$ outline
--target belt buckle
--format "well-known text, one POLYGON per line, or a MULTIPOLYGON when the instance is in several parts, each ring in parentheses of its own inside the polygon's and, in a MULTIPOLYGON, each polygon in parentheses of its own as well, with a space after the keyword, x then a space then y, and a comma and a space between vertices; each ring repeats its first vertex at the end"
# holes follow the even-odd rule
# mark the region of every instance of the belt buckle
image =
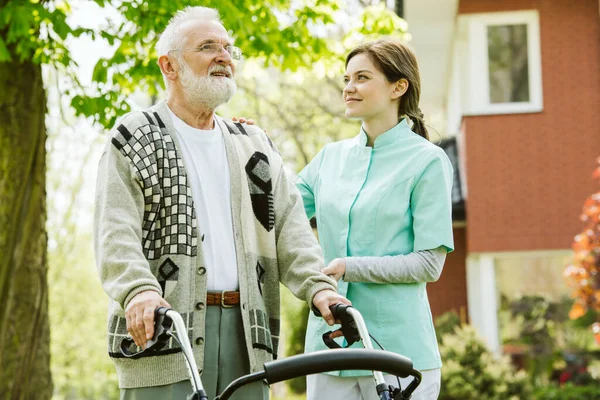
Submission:
POLYGON ((224 308, 233 308, 233 305, 226 305, 225 302, 225 294, 226 292, 230 292, 232 291, 223 290, 221 294, 221 307, 224 308))

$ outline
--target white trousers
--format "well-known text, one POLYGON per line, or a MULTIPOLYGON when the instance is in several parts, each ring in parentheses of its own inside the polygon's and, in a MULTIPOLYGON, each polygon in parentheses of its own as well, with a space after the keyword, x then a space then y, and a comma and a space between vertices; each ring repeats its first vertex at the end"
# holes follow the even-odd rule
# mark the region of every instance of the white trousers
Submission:
MULTIPOLYGON (((307 375, 307 400, 379 400, 376 390, 373 376, 347 377, 341 377, 322 374, 307 375)), ((441 369, 434 369, 422 371, 422 380, 419 386, 413 393, 411 400, 436 400, 439 396, 441 384, 441 369)), ((392 375, 384 375, 385 380, 388 385, 398 386, 397 378, 392 375)), ((406 388, 413 378, 409 377, 407 378, 400 378, 402 389, 406 388)))

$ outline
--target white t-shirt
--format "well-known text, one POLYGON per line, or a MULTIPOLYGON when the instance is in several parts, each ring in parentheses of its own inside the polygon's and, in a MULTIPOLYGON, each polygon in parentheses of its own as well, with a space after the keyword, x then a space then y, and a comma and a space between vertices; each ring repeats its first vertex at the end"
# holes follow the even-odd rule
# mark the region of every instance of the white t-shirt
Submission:
POLYGON ((198 223, 198 233, 207 270, 207 290, 211 291, 234 290, 238 289, 237 263, 231 211, 230 180, 229 169, 224 142, 219 124, 215 121, 215 127, 211 130, 204 130, 193 128, 180 119, 169 109, 179 141, 183 158, 192 192, 198 223))

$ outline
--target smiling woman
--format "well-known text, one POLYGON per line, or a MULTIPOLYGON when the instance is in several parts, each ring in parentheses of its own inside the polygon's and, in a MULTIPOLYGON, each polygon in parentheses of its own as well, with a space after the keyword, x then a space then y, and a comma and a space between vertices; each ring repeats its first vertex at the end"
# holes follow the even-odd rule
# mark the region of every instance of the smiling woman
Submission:
MULTIPOLYGON (((419 108, 420 80, 416 58, 410 48, 393 40, 383 39, 359 46, 347 56, 343 95, 346 106, 346 117, 362 120, 362 127, 357 137, 328 145, 300 172, 297 184, 302 194, 307 215, 316 217, 320 242, 328 265, 322 272, 339 280, 338 288, 364 316, 370 331, 385 349, 407 356, 412 359, 416 368, 423 371, 423 381, 413 395, 416 400, 435 399, 439 396, 441 361, 426 292, 426 283, 439 279, 446 254, 453 249, 451 210, 452 167, 443 150, 429 142, 422 114, 419 108)), ((324 398, 374 399, 376 395, 373 378, 363 371, 343 371, 329 375, 319 374, 307 377, 307 396, 309 400, 324 398)), ((315 317, 310 316, 305 345, 307 351, 324 349, 321 337, 329 328, 315 317)), ((394 384, 395 377, 385 376, 387 382, 394 384)))

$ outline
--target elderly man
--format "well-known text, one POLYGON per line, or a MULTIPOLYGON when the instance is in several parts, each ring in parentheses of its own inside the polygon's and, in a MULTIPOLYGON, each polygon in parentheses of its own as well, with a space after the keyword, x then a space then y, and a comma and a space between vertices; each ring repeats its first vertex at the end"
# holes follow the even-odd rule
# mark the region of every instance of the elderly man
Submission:
MULTIPOLYGON (((214 114, 215 108, 229 100, 236 90, 234 61, 241 57, 241 50, 233 46, 216 10, 202 7, 188 7, 174 16, 158 42, 159 65, 167 86, 167 100, 145 111, 129 113, 112 130, 99 167, 94 225, 94 242, 99 273, 104 289, 111 299, 108 324, 109 353, 117 368, 122 399, 184 399, 191 390, 185 362, 178 346, 172 342, 156 355, 134 359, 123 358, 119 352, 120 341, 129 332, 138 346, 144 346, 153 333, 154 310, 159 306, 171 307, 181 313, 185 321, 207 394, 211 399, 235 378, 262 368, 262 364, 276 356, 279 338, 280 312, 280 282, 286 285, 296 296, 313 304, 329 323, 334 323, 328 305, 348 301, 336 293, 336 282, 319 271, 324 266, 320 249, 307 221, 299 194, 284 172, 281 158, 262 129, 225 120, 214 114)), ((268 388, 260 381, 237 394, 240 399, 268 399, 268 388)))

